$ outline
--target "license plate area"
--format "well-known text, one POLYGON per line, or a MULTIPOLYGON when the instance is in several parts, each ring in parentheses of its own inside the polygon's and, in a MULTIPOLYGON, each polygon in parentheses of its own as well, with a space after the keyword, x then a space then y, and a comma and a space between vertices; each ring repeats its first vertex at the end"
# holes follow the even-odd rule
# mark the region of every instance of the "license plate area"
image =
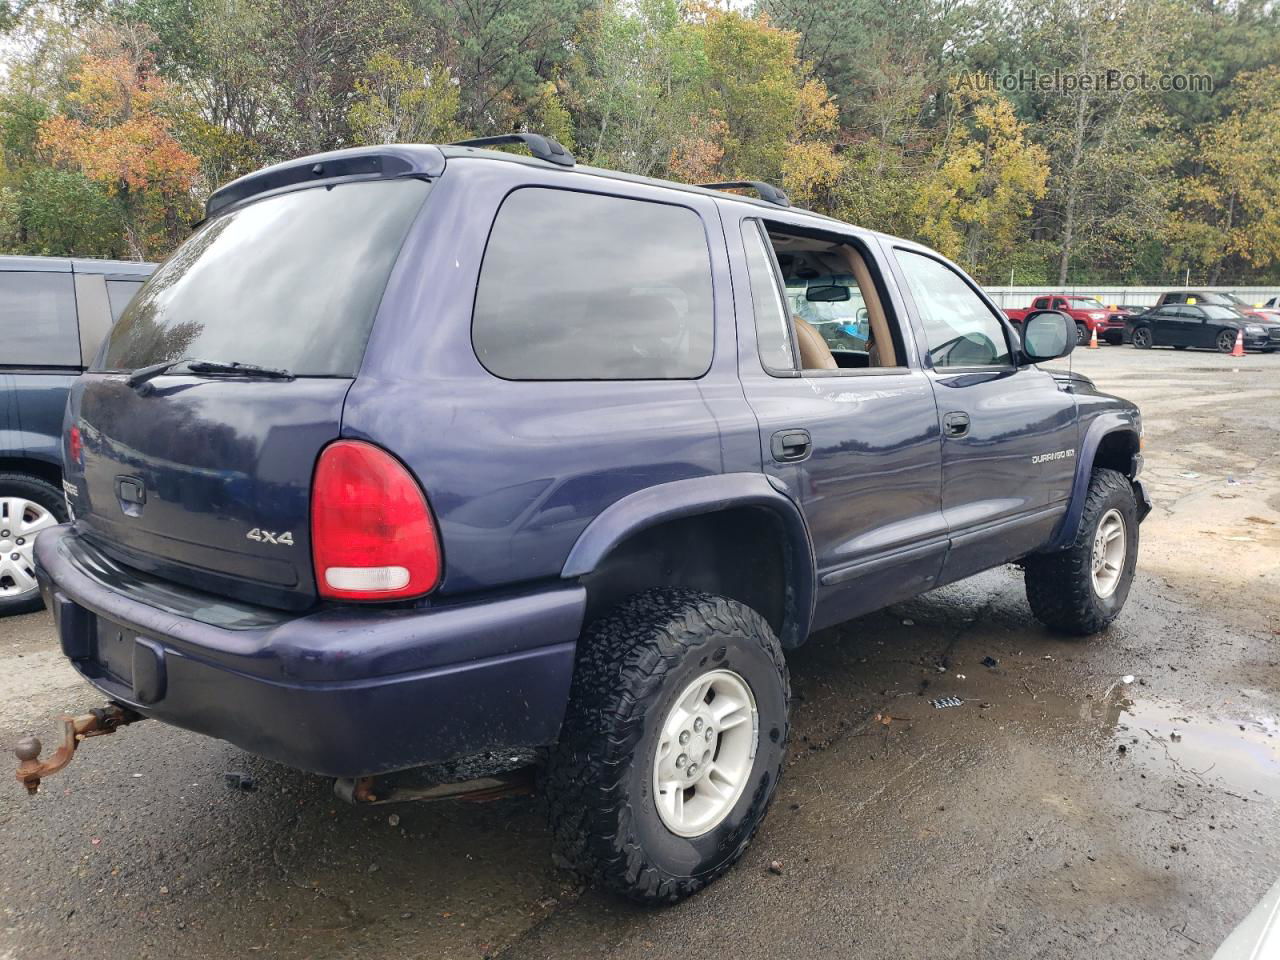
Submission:
POLYGON ((104 675, 128 688, 132 688, 133 676, 134 644, 134 635, 124 628, 101 618, 96 618, 94 660, 104 675))

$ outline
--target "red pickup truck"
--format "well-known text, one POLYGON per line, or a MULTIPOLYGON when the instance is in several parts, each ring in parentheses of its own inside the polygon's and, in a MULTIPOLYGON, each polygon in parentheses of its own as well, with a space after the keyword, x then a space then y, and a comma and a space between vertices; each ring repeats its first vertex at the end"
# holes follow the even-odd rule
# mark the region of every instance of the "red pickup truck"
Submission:
POLYGON ((1112 344, 1121 344, 1128 311, 1110 309, 1094 297, 1063 294, 1054 294, 1036 297, 1029 308, 1004 309, 1006 314, 1013 323, 1021 325, 1029 313, 1049 309, 1064 312, 1076 322, 1078 344, 1084 344, 1090 340, 1092 332, 1096 329, 1099 339, 1112 344))

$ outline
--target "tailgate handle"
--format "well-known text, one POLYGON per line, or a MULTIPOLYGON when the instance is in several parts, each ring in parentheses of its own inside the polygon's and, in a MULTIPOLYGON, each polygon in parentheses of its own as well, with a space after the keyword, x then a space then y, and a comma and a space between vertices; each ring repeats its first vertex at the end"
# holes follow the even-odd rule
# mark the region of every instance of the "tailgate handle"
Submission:
POLYGON ((138 516, 145 501, 145 487, 140 478, 125 476, 116 477, 115 489, 120 506, 125 515, 138 516))

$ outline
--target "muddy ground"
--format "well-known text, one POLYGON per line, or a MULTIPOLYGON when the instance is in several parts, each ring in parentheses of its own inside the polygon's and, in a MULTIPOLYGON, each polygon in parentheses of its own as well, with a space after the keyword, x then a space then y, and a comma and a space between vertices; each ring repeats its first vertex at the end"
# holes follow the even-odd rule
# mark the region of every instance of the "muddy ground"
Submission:
MULTIPOLYGON (((542 958, 670 956, 932 958, 1207 957, 1280 872, 1280 355, 1235 360, 1206 353, 1103 348, 1074 355, 1074 365, 1145 408, 1148 482, 1157 508, 1143 528, 1138 580, 1122 617, 1106 636, 1072 641, 1046 634, 1029 615, 1016 569, 994 571, 819 635, 789 658, 797 707, 790 765, 764 828, 740 865, 712 888, 676 908, 644 911, 582 888, 553 865, 538 799, 356 810, 335 799, 326 781, 285 770, 222 743, 146 723, 91 743, 36 799, 0 782, 0 959, 69 957, 542 958), (223 781, 228 770, 252 774, 258 789, 236 792, 223 781), (962 707, 937 711, 928 700, 949 695, 965 698, 962 707)), ((31 727, 51 740, 57 715, 97 704, 94 694, 58 658, 50 619, 42 614, 0 621, 0 743, 31 727)))

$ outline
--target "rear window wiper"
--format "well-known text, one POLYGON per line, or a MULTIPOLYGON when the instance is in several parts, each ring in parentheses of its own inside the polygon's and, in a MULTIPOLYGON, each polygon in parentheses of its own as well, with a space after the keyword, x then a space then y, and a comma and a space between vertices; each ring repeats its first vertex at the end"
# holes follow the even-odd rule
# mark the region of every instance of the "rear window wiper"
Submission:
POLYGON ((137 387, 183 364, 193 373, 293 380, 294 376, 288 370, 232 361, 211 361, 188 358, 181 358, 136 369, 125 381, 131 387, 137 387))

